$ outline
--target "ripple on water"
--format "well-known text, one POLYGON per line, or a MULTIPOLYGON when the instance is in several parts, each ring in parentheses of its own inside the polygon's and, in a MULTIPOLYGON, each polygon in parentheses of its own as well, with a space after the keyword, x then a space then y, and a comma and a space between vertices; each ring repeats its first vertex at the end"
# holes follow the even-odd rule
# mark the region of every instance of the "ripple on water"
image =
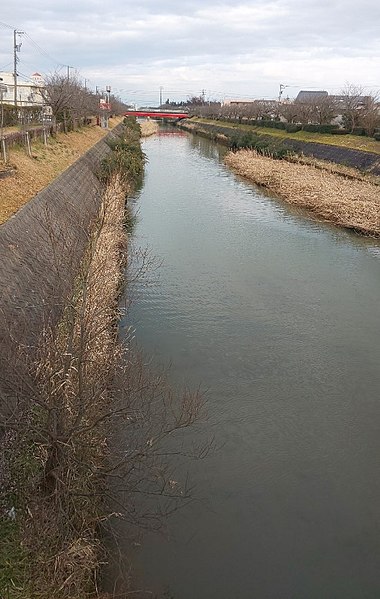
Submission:
POLYGON ((355 599, 380 596, 378 565, 380 557, 380 479, 378 472, 380 404, 377 397, 380 386, 380 323, 378 305, 380 290, 380 245, 316 221, 230 173, 218 160, 224 152, 204 139, 172 136, 147 140, 143 146, 148 155, 146 182, 138 198, 139 217, 134 243, 148 245, 163 262, 158 284, 136 286, 136 300, 129 314, 139 345, 165 363, 172 362, 172 381, 207 387, 209 420, 200 427, 215 434, 220 449, 205 462, 191 466, 193 479, 204 502, 174 520, 171 530, 174 538, 167 544, 152 538, 144 547, 141 555, 146 581, 158 590, 168 585, 175 596, 184 599, 309 598, 355 599))

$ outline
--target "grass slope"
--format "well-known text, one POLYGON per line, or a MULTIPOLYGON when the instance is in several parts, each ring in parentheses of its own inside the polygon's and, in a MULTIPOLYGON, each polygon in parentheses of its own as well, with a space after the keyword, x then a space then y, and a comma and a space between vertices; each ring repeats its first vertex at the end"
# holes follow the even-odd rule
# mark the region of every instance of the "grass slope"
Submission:
POLYGON ((380 142, 368 137, 352 135, 345 135, 341 136, 337 135, 324 134, 301 131, 294 133, 289 133, 284 130, 253 126, 248 124, 238 124, 225 121, 216 121, 211 119, 197 118, 191 118, 192 122, 223 126, 246 131, 253 131, 257 133, 283 139, 292 139, 300 141, 330 145, 344 148, 348 148, 366 152, 380 154, 380 142))
MULTIPOLYGON (((25 148, 17 147, 11 150, 9 158, 9 165, 15 169, 15 175, 0 180, 0 224, 4 223, 8 218, 65 170, 83 154, 109 132, 94 125, 68 134, 60 133, 54 138, 50 138, 47 147, 40 142, 32 142, 32 159, 27 154, 25 148)), ((111 127, 121 122, 122 116, 111 120, 111 127)), ((0 159, 0 169, 3 164, 0 159)))

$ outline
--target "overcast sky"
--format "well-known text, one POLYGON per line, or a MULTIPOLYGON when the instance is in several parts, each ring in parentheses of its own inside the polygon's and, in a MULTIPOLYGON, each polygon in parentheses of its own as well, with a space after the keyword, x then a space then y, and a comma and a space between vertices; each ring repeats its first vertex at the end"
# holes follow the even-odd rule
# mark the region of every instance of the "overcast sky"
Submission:
POLYGON ((204 89, 207 98, 220 99, 227 97, 276 98, 281 84, 288 85, 284 94, 294 97, 300 89, 326 89, 336 94, 346 82, 361 84, 369 90, 380 90, 380 0, 248 0, 244 2, 225 2, 217 0, 85 0, 59 2, 55 0, 29 0, 21 3, 3 2, 0 12, 0 70, 10 71, 13 67, 13 27, 27 33, 20 38, 23 44, 19 55, 19 73, 29 76, 34 72, 51 73, 58 69, 66 73, 66 65, 71 65, 92 89, 109 85, 125 101, 140 104, 158 104, 160 85, 165 99, 185 99, 190 95, 199 95, 204 89))

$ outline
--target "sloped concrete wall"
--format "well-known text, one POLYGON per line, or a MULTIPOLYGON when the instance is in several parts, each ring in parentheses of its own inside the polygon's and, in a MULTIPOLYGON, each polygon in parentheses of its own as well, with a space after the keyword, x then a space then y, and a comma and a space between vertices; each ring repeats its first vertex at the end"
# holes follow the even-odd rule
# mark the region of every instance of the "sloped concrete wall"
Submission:
POLYGON ((111 151, 105 140, 116 136, 123 125, 119 125, 20 210, 0 228, 0 394, 2 381, 6 385, 7 374, 12 368, 20 353, 32 354, 46 323, 57 323, 64 305, 72 290, 74 281, 89 240, 91 225, 98 213, 101 201, 102 187, 96 175, 101 161, 111 151))

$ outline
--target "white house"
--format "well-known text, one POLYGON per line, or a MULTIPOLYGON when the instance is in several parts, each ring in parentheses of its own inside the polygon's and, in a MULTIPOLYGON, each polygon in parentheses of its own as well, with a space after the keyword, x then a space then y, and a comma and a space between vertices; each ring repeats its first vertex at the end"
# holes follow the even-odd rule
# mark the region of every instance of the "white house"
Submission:
MULTIPOLYGON (((44 81, 41 75, 37 72, 32 75, 28 81, 23 80, 18 77, 17 82, 17 103, 19 107, 32 106, 43 106, 44 102, 41 94, 41 90, 44 86, 44 81)), ((13 105, 15 104, 14 97, 14 78, 13 73, 0 71, 0 82, 7 87, 7 91, 3 93, 3 104, 13 105)))

